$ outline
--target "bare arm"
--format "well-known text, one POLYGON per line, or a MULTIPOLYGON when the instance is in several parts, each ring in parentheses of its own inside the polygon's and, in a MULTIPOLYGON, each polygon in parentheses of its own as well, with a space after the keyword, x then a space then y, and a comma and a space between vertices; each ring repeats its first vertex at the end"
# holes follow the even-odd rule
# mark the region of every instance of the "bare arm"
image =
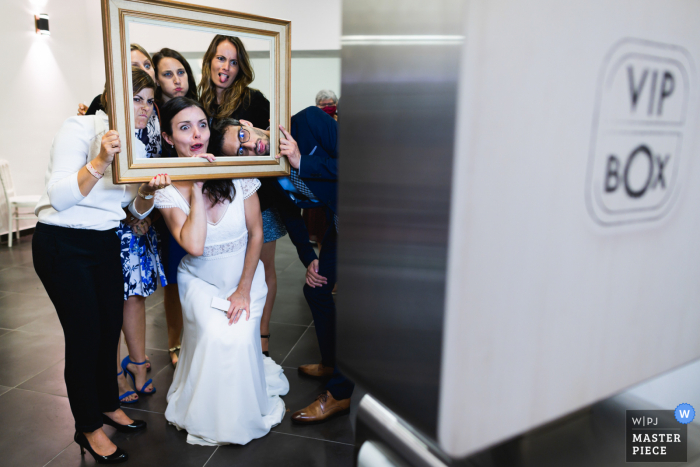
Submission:
POLYGON ((170 208, 160 209, 168 228, 175 239, 187 252, 193 256, 201 256, 203 253, 207 230, 206 208, 205 204, 206 200, 202 192, 202 188, 203 182, 195 182, 191 188, 190 209, 189 215, 186 215, 180 208, 170 208))
POLYGON ((263 233, 262 220, 259 201, 257 193, 254 193, 244 200, 245 219, 248 232, 248 241, 243 270, 237 289, 229 298, 231 304, 227 316, 229 319, 229 325, 233 323, 237 323, 242 313, 246 311, 246 321, 250 316, 250 292, 254 276, 260 257, 263 241, 263 233))

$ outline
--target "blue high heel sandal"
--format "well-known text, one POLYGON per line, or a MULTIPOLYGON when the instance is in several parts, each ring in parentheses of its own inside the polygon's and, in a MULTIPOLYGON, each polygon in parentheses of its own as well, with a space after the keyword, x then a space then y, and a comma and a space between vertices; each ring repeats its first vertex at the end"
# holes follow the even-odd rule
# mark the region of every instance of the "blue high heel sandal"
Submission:
POLYGON ((135 375, 127 369, 127 365, 130 363, 137 365, 143 365, 147 363, 147 359, 142 362, 136 362, 132 361, 128 355, 121 361, 121 366, 123 370, 127 375, 131 377, 136 393, 146 395, 151 395, 156 393, 156 389, 154 386, 152 392, 145 392, 144 390, 148 385, 152 383, 152 379, 150 379, 142 386, 140 390, 136 387, 135 379, 135 375))
MULTIPOLYGON (((133 400, 127 401, 123 400, 130 396, 137 393, 134 392, 136 391, 127 391, 127 392, 119 396, 120 403, 127 404, 133 404, 137 402, 138 402, 138 398, 133 400)), ((116 375, 118 376, 122 375, 125 371, 121 371, 116 375)))

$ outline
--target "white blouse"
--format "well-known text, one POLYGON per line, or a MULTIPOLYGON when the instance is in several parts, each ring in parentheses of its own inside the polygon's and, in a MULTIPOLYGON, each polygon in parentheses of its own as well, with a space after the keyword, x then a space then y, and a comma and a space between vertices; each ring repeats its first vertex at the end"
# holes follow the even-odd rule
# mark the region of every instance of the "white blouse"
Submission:
MULTIPOLYGON (((71 228, 97 230, 103 231, 118 227, 120 221, 126 217, 123 209, 135 198, 139 184, 115 185, 112 181, 112 168, 108 166, 103 178, 98 181, 86 197, 81 194, 78 182, 78 171, 99 154, 102 137, 109 129, 107 115, 99 110, 96 115, 71 117, 66 120, 54 138, 51 150, 49 163, 46 175, 46 190, 35 209, 35 213, 41 223, 71 228)), ((145 151, 142 143, 135 138, 137 147, 145 151)), ((146 213, 137 217, 145 218, 146 213)))

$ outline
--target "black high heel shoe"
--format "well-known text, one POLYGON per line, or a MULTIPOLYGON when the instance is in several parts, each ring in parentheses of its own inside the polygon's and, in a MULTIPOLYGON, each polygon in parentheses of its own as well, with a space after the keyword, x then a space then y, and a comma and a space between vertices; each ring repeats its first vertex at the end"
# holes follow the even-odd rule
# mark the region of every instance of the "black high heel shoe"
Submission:
POLYGON ((117 429, 117 431, 124 433, 133 433, 145 429, 147 425, 146 421, 140 420, 133 420, 133 423, 127 425, 123 425, 116 422, 106 415, 102 414, 103 423, 111 426, 117 429))
POLYGON ((128 459, 128 454, 118 447, 115 452, 108 456, 103 456, 96 453, 92 448, 88 440, 82 432, 76 432, 74 436, 74 441, 81 447, 81 455, 84 455, 86 450, 90 453, 98 464, 116 464, 126 462, 128 459))

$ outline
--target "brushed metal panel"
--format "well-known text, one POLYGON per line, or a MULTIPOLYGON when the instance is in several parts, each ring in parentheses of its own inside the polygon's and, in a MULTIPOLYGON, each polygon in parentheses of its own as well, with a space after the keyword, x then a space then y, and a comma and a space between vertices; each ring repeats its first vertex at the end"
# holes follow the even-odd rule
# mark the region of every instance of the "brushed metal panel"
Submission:
POLYGON ((382 2, 361 1, 344 3, 340 132, 339 237, 337 346, 338 362, 345 373, 368 390, 374 397, 431 437, 436 436, 443 316, 457 82, 460 45, 462 1, 408 2, 398 0, 382 2))

